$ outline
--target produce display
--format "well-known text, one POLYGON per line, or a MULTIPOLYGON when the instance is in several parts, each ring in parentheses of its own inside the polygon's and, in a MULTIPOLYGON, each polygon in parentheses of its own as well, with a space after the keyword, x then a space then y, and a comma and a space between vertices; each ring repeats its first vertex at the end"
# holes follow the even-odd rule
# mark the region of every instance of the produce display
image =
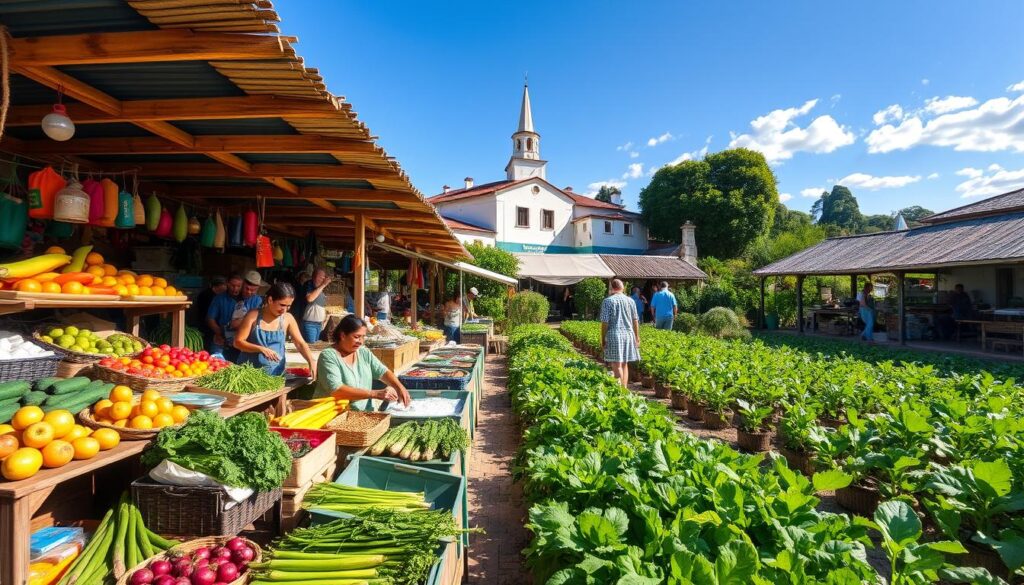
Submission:
POLYGON ((183 405, 174 403, 172 399, 165 397, 155 390, 147 389, 136 399, 131 388, 124 386, 114 386, 108 397, 95 403, 91 411, 94 420, 98 423, 139 430, 158 429, 183 423, 189 418, 190 410, 183 405))
POLYGON ((117 572, 122 572, 140 563, 146 559, 177 545, 177 541, 165 539, 146 528, 138 509, 127 494, 123 494, 115 508, 108 510, 86 546, 57 585, 66 585, 104 583, 117 572))
POLYGON ((180 292, 163 278, 122 270, 105 262, 103 256, 92 251, 92 246, 82 246, 69 255, 59 247, 51 248, 44 254, 20 261, 0 264, 0 289, 22 292, 77 295, 88 294, 119 295, 123 297, 133 296, 179 296, 180 292))
POLYGON ((147 347, 135 358, 122 357, 118 358, 110 357, 99 360, 98 364, 109 369, 141 377, 156 379, 189 378, 215 372, 233 365, 222 358, 214 357, 205 351, 196 352, 182 347, 171 347, 165 344, 157 347, 147 347))
POLYGON ((439 540, 454 537, 462 533, 452 514, 447 511, 421 510, 406 512, 384 509, 371 509, 354 516, 307 528, 299 528, 287 534, 266 554, 267 560, 250 566, 254 578, 251 585, 265 585, 273 583, 309 585, 315 583, 394 585, 418 585, 424 582, 432 567, 438 560, 439 540))
MULTIPOLYGON (((172 344, 172 323, 170 319, 162 319, 158 325, 148 336, 149 341, 154 345, 172 344)), ((184 347, 197 353, 203 350, 205 346, 205 342, 202 332, 194 327, 185 326, 185 343, 184 347)))
POLYGON ((462 325, 461 330, 464 333, 476 334, 481 333, 486 333, 490 331, 490 326, 486 324, 472 323, 467 323, 462 325))
POLYGON ((438 378, 461 378, 470 375, 470 372, 463 369, 444 369, 421 367, 416 367, 401 373, 403 377, 438 378))
POLYGON ((429 341, 436 341, 444 338, 444 335, 442 331, 437 329, 424 326, 421 325, 418 329, 403 329, 402 331, 405 336, 412 337, 422 340, 429 341))
POLYGON ((231 583, 248 572, 251 562, 255 561, 257 550, 247 541, 239 536, 226 541, 222 546, 202 547, 186 552, 177 552, 173 549, 149 562, 146 567, 138 569, 129 575, 128 583, 132 585, 210 585, 231 583))
POLYGON ((325 482, 314 484, 304 499, 302 505, 306 509, 316 508, 356 514, 375 508, 406 512, 430 508, 423 492, 400 492, 353 486, 335 483, 325 482))
POLYGON ((127 335, 116 333, 104 338, 99 337, 89 329, 69 325, 65 327, 52 327, 39 336, 40 340, 71 351, 90 354, 114 356, 124 356, 134 354, 142 351, 144 346, 142 342, 127 335))
MULTIPOLYGON (((1024 442, 1024 428, 1015 421, 1021 420, 1021 387, 984 373, 942 375, 940 368, 919 363, 856 359, 859 352, 828 352, 829 345, 794 340, 798 350, 777 343, 727 341, 642 327, 640 369, 676 388, 691 400, 721 413, 740 405, 745 427, 773 428, 771 413, 777 406, 782 412, 779 428, 783 447, 811 455, 818 472, 812 477, 815 490, 859 488, 883 503, 861 513, 874 517, 883 538, 899 524, 919 527, 905 532, 906 542, 884 548, 892 557, 894 583, 925 583, 942 578, 953 582, 996 583, 998 578, 955 555, 972 550, 978 555, 999 555, 1005 568, 987 566, 1005 577, 1021 568, 1024 558, 1013 552, 1024 537, 1021 527, 1023 506, 1009 502, 1024 501, 1024 474, 1020 449, 1024 442), (923 537, 918 514, 937 528, 923 537), (940 550, 950 555, 943 559, 928 551, 940 550), (912 548, 916 557, 899 552, 912 548), (915 502, 915 509, 902 502, 915 502)), ((523 359, 539 360, 541 349, 523 349, 530 342, 517 337, 514 401, 520 404, 535 392, 523 389, 524 380, 548 379, 540 366, 530 367, 523 359)), ((571 338, 596 349, 601 333, 597 323, 563 323, 562 331, 571 338)), ((778 554, 771 543, 753 538, 761 560, 778 554)), ((791 486, 791 472, 777 459, 772 467, 791 486)), ((572 372, 582 368, 582 361, 563 350, 572 372)), ((560 436, 562 431, 540 422, 546 427, 544 437, 560 436)), ((774 569, 761 564, 757 574, 772 577, 774 569)), ((744 526, 747 535, 761 534, 759 526, 744 526)), ((544 471, 538 468, 527 475, 542 479, 544 471)), ((857 521, 842 530, 853 536, 857 521)), ((910 358, 916 355, 904 351, 900 357, 910 358)), ((720 504, 710 508, 722 515, 720 504)))
POLYGON ((25 338, 20 334, 8 331, 0 331, 0 361, 19 359, 28 359, 52 356, 55 354, 51 351, 47 350, 25 338))
POLYGON ((452 417, 420 422, 408 422, 392 428, 370 447, 367 454, 371 456, 385 456, 396 457, 413 461, 430 461, 435 459, 448 460, 455 451, 464 453, 469 444, 468 433, 452 417))
POLYGON ((99 381, 95 381, 80 376, 66 379, 54 377, 44 378, 31 383, 26 381, 13 381, 0 383, 0 423, 9 423, 23 405, 39 407, 44 414, 54 410, 63 409, 76 413, 89 406, 109 393, 115 385, 99 381))
POLYGON ((289 449, 279 434, 269 430, 266 418, 258 413, 249 412, 240 414, 226 420, 213 412, 200 409, 193 412, 182 426, 163 429, 142 456, 143 465, 154 467, 166 459, 187 469, 205 474, 225 485, 233 487, 248 487, 261 493, 279 488, 292 470, 292 457, 289 449))
POLYGON ((439 367, 444 368, 473 368, 476 363, 476 357, 467 357, 428 355, 421 360, 418 365, 435 368, 439 367))
POLYGON ((289 428, 318 429, 322 428, 344 411, 348 409, 349 401, 345 400, 337 400, 330 397, 312 400, 313 405, 305 408, 296 410, 286 415, 273 419, 273 424, 280 427, 289 428))
POLYGON ((399 402, 389 403, 385 411, 395 417, 444 417, 459 414, 457 408, 461 400, 438 397, 429 397, 418 399, 412 399, 407 407, 399 402))
POLYGON ((275 376, 267 373, 261 368, 247 363, 240 365, 234 365, 210 372, 197 378, 193 383, 196 387, 244 395, 279 390, 284 386, 285 380, 283 376, 275 376))
POLYGON ((37 405, 20 407, 7 424, 0 425, 0 473, 6 480, 13 481, 28 479, 44 468, 50 469, 62 467, 74 460, 90 459, 99 453, 117 446, 121 440, 118 433, 110 429, 91 430, 75 423, 75 414, 65 409, 54 409, 46 412, 37 405))

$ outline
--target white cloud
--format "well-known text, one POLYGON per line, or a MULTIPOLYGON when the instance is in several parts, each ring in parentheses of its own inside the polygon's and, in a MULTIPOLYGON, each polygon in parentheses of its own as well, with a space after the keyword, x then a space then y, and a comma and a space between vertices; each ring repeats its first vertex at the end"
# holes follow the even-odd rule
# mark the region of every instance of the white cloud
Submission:
POLYGON ((852 173, 834 183, 853 188, 860 188, 870 190, 875 190, 889 188, 899 188, 917 182, 921 180, 921 176, 873 176, 866 173, 852 173))
POLYGON ((789 193, 780 193, 779 196, 779 201, 783 203, 784 203, 792 199, 794 197, 789 193))
POLYGON ((889 121, 898 121, 903 119, 904 115, 902 107, 897 104, 893 104, 884 109, 877 112, 873 115, 873 120, 876 125, 881 125, 889 121))
POLYGON ((921 79, 921 84, 925 86, 929 85, 930 84, 930 80, 928 78, 925 78, 921 79))
POLYGON ((582 194, 589 197, 594 197, 602 186, 616 187, 621 190, 629 183, 625 181, 613 179, 608 179, 608 180, 589 183, 587 186, 588 191, 582 194))
POLYGON ((940 175, 938 172, 934 172, 925 177, 929 180, 939 179, 940 175))
POLYGON ((950 147, 957 151, 995 152, 1008 150, 1024 152, 1024 94, 1014 99, 1002 97, 992 99, 972 107, 927 118, 927 109, 911 114, 897 124, 884 124, 872 131, 865 140, 871 153, 884 153, 896 150, 905 150, 922 145, 950 147))
POLYGON ((800 194, 802 197, 815 198, 819 197, 825 190, 820 187, 809 187, 811 188, 806 188, 800 191, 800 194))
POLYGON ((798 108, 779 109, 757 118, 750 123, 752 133, 738 135, 731 133, 730 148, 741 147, 748 148, 762 152, 770 163, 791 159, 795 152, 828 153, 855 142, 855 134, 835 121, 830 115, 819 116, 803 129, 795 123, 795 119, 808 114, 819 101, 815 99, 806 102, 798 108))
POLYGON ((630 150, 633 146, 635 144, 631 141, 628 141, 628 142, 622 145, 616 147, 617 152, 618 151, 626 151, 630 150))
POLYGON ((925 111, 932 114, 943 114, 963 109, 977 105, 978 101, 975 98, 966 96, 946 96, 944 99, 937 96, 926 100, 925 105, 925 111))
POLYGON ((989 166, 988 171, 992 174, 987 174, 979 169, 967 168, 957 171, 958 175, 969 177, 966 181, 959 184, 956 188, 963 198, 992 196, 1007 192, 1020 187, 1024 182, 1024 168, 1016 170, 1007 170, 995 164, 989 166))
POLYGON ((648 139, 647 144, 648 147, 653 147, 663 143, 670 140, 674 138, 670 132, 666 132, 662 134, 662 135, 648 139))
POLYGON ((629 157, 633 159, 638 158, 640 155, 640 153, 636 151, 633 151, 629 152, 629 157))
POLYGON ((700 149, 683 153, 663 166, 673 166, 685 161, 702 159, 707 155, 713 136, 709 135, 706 139, 704 145, 700 149))
POLYGON ((833 108, 839 102, 842 96, 839 93, 835 94, 830 97, 830 101, 833 108))
POLYGON ((644 163, 633 163, 628 166, 627 172, 623 174, 622 179, 633 179, 640 178, 644 173, 643 171, 644 163))
POLYGON ((1005 89, 1009 92, 1024 92, 1024 81, 1019 82, 1009 86, 1005 89))

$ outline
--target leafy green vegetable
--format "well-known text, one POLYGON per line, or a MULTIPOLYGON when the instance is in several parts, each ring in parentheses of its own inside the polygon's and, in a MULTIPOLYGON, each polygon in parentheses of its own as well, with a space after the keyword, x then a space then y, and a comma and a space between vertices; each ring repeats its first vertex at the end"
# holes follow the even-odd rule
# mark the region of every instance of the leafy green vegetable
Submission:
POLYGON ((245 362, 245 364, 231 366, 197 378, 194 383, 198 387, 244 395, 281 389, 285 381, 283 377, 270 375, 261 368, 245 362))

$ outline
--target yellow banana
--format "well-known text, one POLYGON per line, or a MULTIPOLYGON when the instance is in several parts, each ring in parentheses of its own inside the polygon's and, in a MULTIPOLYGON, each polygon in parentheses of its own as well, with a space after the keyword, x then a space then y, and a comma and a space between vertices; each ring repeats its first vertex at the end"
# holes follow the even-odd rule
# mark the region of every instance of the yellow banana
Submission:
POLYGON ((90 245, 86 246, 81 246, 75 250, 70 260, 70 264, 62 270, 63 273, 80 272, 84 270, 86 258, 93 248, 93 246, 90 245))
POLYGON ((36 275, 52 271, 67 264, 72 260, 71 256, 63 254, 46 254, 20 261, 2 264, 0 264, 0 278, 7 279, 18 279, 29 278, 36 275))

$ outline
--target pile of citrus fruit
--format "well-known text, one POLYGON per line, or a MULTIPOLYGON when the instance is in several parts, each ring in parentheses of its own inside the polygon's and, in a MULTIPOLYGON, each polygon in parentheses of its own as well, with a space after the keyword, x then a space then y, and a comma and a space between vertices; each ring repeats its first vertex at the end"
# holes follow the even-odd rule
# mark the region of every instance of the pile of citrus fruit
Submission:
POLYGON ((132 375, 155 379, 187 378, 215 372, 232 364, 220 358, 214 357, 205 351, 196 352, 184 347, 171 347, 165 344, 155 347, 148 347, 133 359, 126 357, 107 357, 100 360, 99 365, 117 371, 122 371, 132 375))
POLYGON ((120 443, 120 435, 114 429, 101 429, 93 430, 75 423, 74 414, 67 410, 54 410, 46 413, 38 406, 24 406, 15 413, 9 424, 0 425, 0 473, 5 479, 13 481, 26 479, 33 476, 42 468, 58 468, 74 460, 90 459, 101 451, 111 449, 120 443))
POLYGON ((172 400, 161 395, 158 391, 150 389, 144 391, 137 403, 131 388, 124 386, 115 386, 111 391, 108 399, 101 400, 93 406, 92 415, 97 422, 119 427, 144 430, 157 429, 182 423, 188 418, 189 410, 184 406, 174 404, 172 400))
MULTIPOLYGON (((70 272, 47 271, 17 280, 10 285, 12 289, 20 292, 62 294, 116 294, 122 296, 180 296, 180 292, 163 278, 144 274, 140 275, 128 270, 119 270, 116 266, 106 263, 102 254, 90 252, 85 255, 81 268, 70 272)), ((65 254, 64 249, 55 246, 45 251, 45 255, 58 255, 65 254)))

